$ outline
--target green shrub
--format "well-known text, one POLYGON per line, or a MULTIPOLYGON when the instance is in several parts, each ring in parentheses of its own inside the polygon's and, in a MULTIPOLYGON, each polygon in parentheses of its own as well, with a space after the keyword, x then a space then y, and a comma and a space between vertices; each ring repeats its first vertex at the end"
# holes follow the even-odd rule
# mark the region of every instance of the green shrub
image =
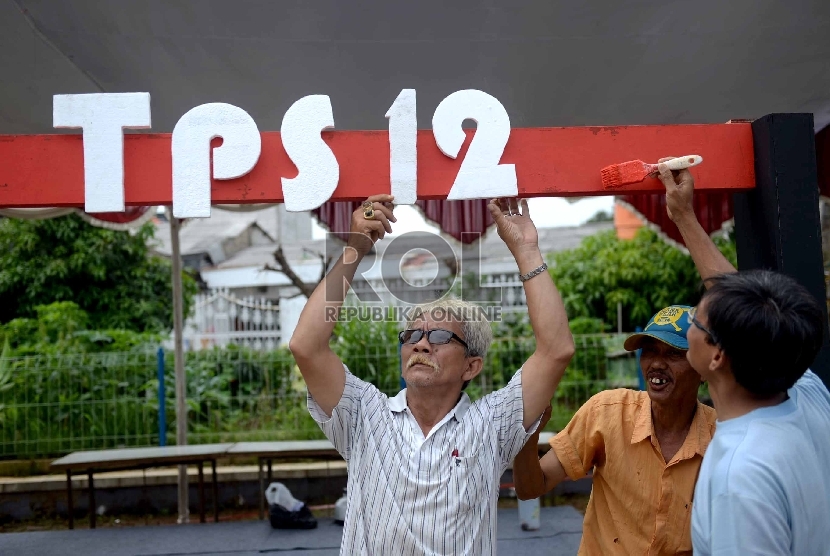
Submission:
POLYGON ((373 384, 384 393, 393 394, 401 389, 401 370, 398 335, 401 326, 396 322, 387 320, 377 322, 354 319, 338 323, 335 328, 331 345, 333 349, 354 375, 373 384))

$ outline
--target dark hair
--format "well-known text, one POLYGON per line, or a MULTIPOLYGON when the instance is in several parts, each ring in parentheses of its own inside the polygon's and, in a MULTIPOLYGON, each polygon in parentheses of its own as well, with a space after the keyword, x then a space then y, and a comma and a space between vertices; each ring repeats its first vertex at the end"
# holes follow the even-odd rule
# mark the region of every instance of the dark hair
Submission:
POLYGON ((707 281, 711 284, 704 296, 709 327, 716 337, 720 347, 729 358, 736 381, 754 395, 767 398, 787 390, 802 376, 813 361, 822 345, 824 333, 824 312, 818 300, 801 285, 790 277, 771 271, 755 270, 717 276, 707 281))

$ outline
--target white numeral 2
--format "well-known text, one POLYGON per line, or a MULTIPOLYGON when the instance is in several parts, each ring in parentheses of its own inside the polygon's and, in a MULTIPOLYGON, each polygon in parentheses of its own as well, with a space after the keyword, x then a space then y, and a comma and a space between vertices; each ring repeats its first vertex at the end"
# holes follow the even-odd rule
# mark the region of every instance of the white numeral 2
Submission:
POLYGON ((416 91, 412 89, 404 89, 399 94, 385 116, 389 121, 390 168, 391 194, 395 197, 394 201, 396 205, 413 204, 417 201, 417 131, 416 104, 416 91))
POLYGON ((510 135, 510 118, 503 106, 495 97, 478 90, 460 90, 446 97, 437 107, 432 120, 433 133, 438 147, 443 153, 451 158, 456 158, 466 137, 461 125, 466 118, 477 122, 477 130, 447 198, 449 200, 503 197, 514 197, 518 194, 515 164, 498 164, 510 135))

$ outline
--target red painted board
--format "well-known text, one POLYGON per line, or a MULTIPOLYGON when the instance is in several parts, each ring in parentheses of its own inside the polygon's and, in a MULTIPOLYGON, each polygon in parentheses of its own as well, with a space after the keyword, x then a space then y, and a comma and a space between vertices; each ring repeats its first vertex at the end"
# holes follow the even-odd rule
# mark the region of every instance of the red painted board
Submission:
MULTIPOLYGON (((578 196, 659 192, 664 188, 656 178, 608 191, 601 188, 600 168, 634 159, 655 162, 662 156, 702 155, 704 163, 692 169, 698 190, 741 190, 755 187, 752 134, 749 122, 727 124, 552 128, 513 128, 501 162, 516 165, 520 196, 578 196)), ((75 206, 84 205, 82 135, 0 135, 0 208, 19 207, 75 206)), ((340 182, 331 200, 357 200, 390 190, 388 131, 334 131, 322 133, 340 164, 340 182)), ((124 141, 126 205, 168 205, 172 203, 171 134, 127 134, 124 141)), ((246 176, 228 181, 213 180, 212 203, 244 204, 283 201, 280 177, 295 177, 297 171, 283 149, 279 132, 262 132, 262 154, 255 168, 246 176)), ((474 131, 467 130, 468 138, 457 160, 448 158, 437 149, 431 130, 418 131, 418 198, 423 199, 446 199, 474 131)))

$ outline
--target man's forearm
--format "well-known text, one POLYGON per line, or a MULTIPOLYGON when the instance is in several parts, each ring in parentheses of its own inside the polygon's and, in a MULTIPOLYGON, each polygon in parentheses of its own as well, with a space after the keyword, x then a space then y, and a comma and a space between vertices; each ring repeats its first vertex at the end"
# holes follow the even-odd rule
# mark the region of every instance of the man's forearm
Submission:
MULTIPOLYGON (((570 331, 566 312, 561 297, 548 272, 544 272, 524 282, 529 317, 536 341, 536 349, 523 366, 522 385, 524 408, 523 424, 527 430, 549 404, 574 352, 574 342, 570 331)), ((541 265, 543 260, 537 247, 534 253, 517 254, 516 258, 520 273, 525 274, 541 265)))
POLYGON ((339 313, 361 260, 375 242, 391 231, 390 220, 395 221, 390 203, 394 199, 389 194, 371 195, 360 208, 352 213, 349 243, 331 270, 315 289, 305 305, 289 344, 290 349, 306 383, 310 395, 327 416, 331 416, 342 398, 348 378, 341 360, 328 344, 339 317, 339 313))
POLYGON ((514 487, 518 498, 522 500, 527 500, 537 498, 545 493, 549 490, 546 485, 546 479, 541 466, 538 455, 538 435, 533 435, 527 442, 514 460, 513 471, 514 487))
POLYGON ((329 341, 337 320, 338 315, 360 259, 344 262, 344 256, 348 261, 349 253, 345 252, 332 269, 315 289, 305 306, 289 345, 291 351, 306 383, 309 392, 322 410, 329 416, 338 404, 345 389, 346 377, 341 361, 329 346, 329 341))
MULTIPOLYGON (((544 272, 524 282, 525 293, 529 317, 536 341, 536 353, 543 354, 555 361, 563 360, 565 365, 560 365, 562 372, 572 356, 574 349, 574 343, 569 327, 566 311, 560 294, 548 272, 544 272)), ((536 268, 544 262, 538 248, 535 253, 524 254, 516 257, 520 273, 525 274, 536 268)), ((549 394, 553 394, 554 383, 549 394)), ((557 383, 561 376, 556 378, 557 383)))
POLYGON ((302 311, 291 342, 291 351, 300 351, 308 353, 315 353, 318 349, 328 348, 330 338, 336 324, 339 312, 362 257, 358 255, 354 249, 346 248, 331 270, 315 289, 302 311))
POLYGON ((683 215, 675 221, 699 273, 705 284, 708 278, 721 274, 737 272, 736 270, 720 251, 699 223, 695 214, 691 212, 683 215))
POLYGON ((675 222, 682 236, 699 273, 705 284, 708 279, 716 275, 736 272, 736 270, 722 254, 700 224, 694 211, 693 197, 694 193, 694 178, 688 169, 673 172, 663 163, 669 159, 663 158, 658 165, 659 173, 658 177, 666 188, 666 206, 669 217, 675 222))

